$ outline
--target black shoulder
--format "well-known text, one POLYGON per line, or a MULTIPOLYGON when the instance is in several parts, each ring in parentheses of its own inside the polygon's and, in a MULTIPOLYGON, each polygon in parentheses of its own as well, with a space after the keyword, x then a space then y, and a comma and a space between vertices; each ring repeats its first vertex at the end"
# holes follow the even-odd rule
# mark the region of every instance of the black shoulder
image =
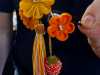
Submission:
POLYGON ((14 9, 14 1, 12 0, 0 0, 0 12, 12 12, 14 9))

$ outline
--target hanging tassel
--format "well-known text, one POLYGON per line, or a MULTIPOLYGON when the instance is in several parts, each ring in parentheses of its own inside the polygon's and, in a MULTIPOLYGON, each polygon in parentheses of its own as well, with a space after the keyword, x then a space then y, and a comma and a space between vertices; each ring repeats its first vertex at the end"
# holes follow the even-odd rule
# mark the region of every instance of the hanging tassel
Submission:
POLYGON ((46 51, 44 39, 43 34, 36 32, 36 34, 33 46, 33 57, 32 55, 33 63, 33 75, 46 75, 44 64, 46 57, 46 51))

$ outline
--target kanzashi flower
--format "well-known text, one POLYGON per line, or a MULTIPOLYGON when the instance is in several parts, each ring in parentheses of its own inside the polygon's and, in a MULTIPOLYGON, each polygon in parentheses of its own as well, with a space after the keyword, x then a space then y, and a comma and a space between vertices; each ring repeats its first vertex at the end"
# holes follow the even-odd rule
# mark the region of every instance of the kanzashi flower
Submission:
POLYGON ((31 17, 35 19, 39 19, 42 18, 43 15, 46 15, 50 13, 51 11, 51 7, 54 3, 56 1, 52 0, 21 0, 20 3, 19 7, 21 8, 19 10, 23 11, 23 15, 26 17, 30 18, 31 17))
POLYGON ((48 30, 48 34, 52 37, 56 37, 58 40, 63 41, 67 40, 68 38, 68 33, 72 33, 74 31, 75 27, 73 23, 71 22, 72 18, 72 16, 70 14, 66 13, 62 13, 61 15, 57 16, 53 16, 49 21, 49 26, 47 30, 48 30))

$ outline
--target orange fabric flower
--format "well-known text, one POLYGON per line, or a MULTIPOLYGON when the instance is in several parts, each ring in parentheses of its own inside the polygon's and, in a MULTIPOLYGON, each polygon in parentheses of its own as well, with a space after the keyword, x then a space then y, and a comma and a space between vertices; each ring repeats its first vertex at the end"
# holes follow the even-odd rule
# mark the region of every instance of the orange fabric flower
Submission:
POLYGON ((49 21, 49 26, 47 30, 48 30, 48 34, 52 37, 56 37, 58 40, 63 41, 67 40, 68 38, 68 33, 72 33, 74 31, 75 27, 73 23, 71 22, 72 18, 72 16, 70 14, 66 13, 62 13, 61 15, 57 16, 53 16, 49 21))

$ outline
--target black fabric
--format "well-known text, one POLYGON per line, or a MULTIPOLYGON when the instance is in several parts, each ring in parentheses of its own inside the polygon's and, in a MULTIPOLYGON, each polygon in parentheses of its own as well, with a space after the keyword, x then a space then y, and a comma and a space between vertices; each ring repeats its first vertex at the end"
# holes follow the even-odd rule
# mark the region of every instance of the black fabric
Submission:
POLYGON ((14 1, 12 0, 0 0, 0 12, 8 12, 6 13, 11 12, 14 10, 14 1))
POLYGON ((5 65, 4 70, 2 74, 3 75, 14 75, 14 69, 15 71, 13 60, 12 54, 9 54, 7 61, 5 65))

